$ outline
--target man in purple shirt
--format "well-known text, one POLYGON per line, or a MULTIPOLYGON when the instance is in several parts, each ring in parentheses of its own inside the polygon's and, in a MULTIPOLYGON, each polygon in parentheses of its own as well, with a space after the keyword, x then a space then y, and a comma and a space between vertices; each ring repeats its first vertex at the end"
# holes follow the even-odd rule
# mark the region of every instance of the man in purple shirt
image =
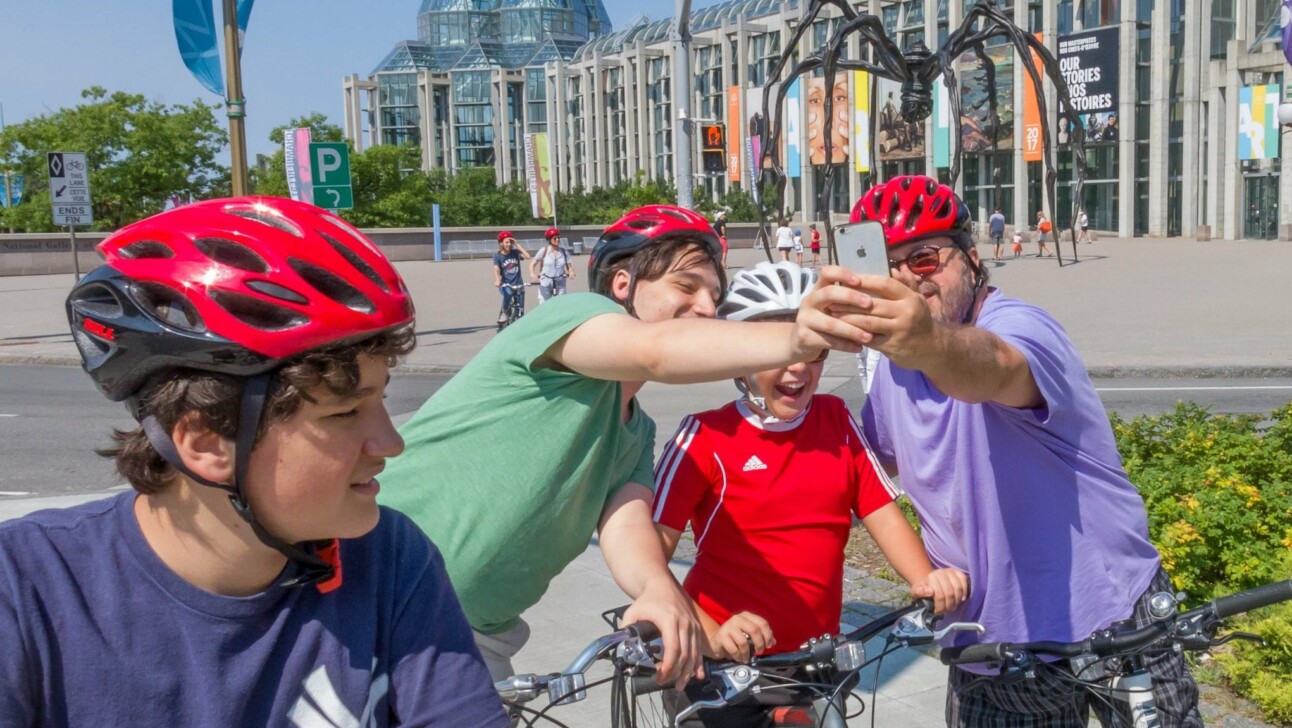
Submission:
POLYGON ((42 511, 0 526, 0 728, 101 725, 180 726, 506 726, 508 722, 436 549, 408 518, 377 506, 378 473, 404 446, 382 402, 391 366, 414 345, 412 300, 395 269, 362 233, 330 213, 289 199, 243 198, 191 204, 125 227, 98 246, 107 262, 77 283, 66 302, 69 321, 87 373, 107 398, 125 402, 140 426, 115 433, 108 454, 133 491, 71 509, 42 511))
MULTIPOLYGON (((1148 596, 1172 588, 1148 535, 1144 502, 1123 470, 1108 419, 1080 358, 1063 328, 1046 311, 1008 297, 990 285, 972 242, 969 211, 951 189, 925 176, 898 177, 869 191, 852 210, 852 221, 877 220, 885 225, 892 278, 863 277, 873 346, 884 354, 862 413, 864 433, 886 467, 897 473, 920 518, 925 543, 934 566, 958 568, 971 576, 971 597, 949 616, 984 624, 984 635, 958 635, 957 645, 973 641, 1078 640, 1123 619, 1145 620, 1148 596)), ((1038 669, 1036 678, 1006 683, 985 666, 950 669, 947 697, 947 725, 1085 726, 1091 706, 1106 726, 1112 718, 1106 703, 1076 686, 1066 662, 1038 669)), ((1196 687, 1180 656, 1168 653, 1148 660, 1162 726, 1200 726, 1196 687)), ((1122 724, 1129 724, 1124 704, 1118 703, 1122 724)))

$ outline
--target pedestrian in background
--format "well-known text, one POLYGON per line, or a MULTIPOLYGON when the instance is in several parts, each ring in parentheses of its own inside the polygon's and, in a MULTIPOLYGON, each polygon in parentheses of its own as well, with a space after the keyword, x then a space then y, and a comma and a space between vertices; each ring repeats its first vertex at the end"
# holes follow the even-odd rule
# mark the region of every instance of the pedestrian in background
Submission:
POLYGON ((1001 208, 996 207, 993 214, 989 217, 989 224, 990 234, 994 245, 993 260, 1000 260, 1003 258, 1004 246, 1004 239, 1006 220, 1002 213, 1001 208))
POLYGON ((1050 233, 1052 229, 1052 224, 1045 215, 1043 211, 1037 211, 1037 230, 1038 234, 1037 239, 1039 247, 1037 257, 1049 256, 1053 255, 1046 244, 1050 233))
POLYGON ((802 238, 802 234, 800 229, 795 229, 793 236, 793 249, 795 257, 795 263, 801 267, 803 262, 803 256, 804 250, 802 238))
POLYGON ((794 246, 794 231, 788 225, 789 220, 786 218, 782 218, 776 232, 776 245, 777 249, 780 253, 782 261, 788 261, 790 253, 794 246))
POLYGON ((1089 218, 1084 208, 1079 210, 1078 225, 1080 232, 1078 239, 1079 243, 1083 239, 1088 245, 1091 241, 1089 234, 1089 218))
POLYGON ((810 223, 809 228, 811 234, 810 239, 810 249, 812 256, 812 267, 815 268, 819 267, 820 261, 821 237, 815 223, 810 223))

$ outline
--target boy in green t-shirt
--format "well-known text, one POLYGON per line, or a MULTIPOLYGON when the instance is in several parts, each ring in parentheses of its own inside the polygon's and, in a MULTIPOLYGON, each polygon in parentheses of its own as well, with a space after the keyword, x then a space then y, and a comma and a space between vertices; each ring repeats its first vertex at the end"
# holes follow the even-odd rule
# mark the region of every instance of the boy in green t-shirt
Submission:
MULTIPOLYGON (((495 680, 512 675, 510 660, 529 636, 520 614, 539 600, 552 578, 584 550, 595 531, 613 578, 635 600, 624 619, 648 620, 660 626, 665 650, 660 679, 678 684, 701 672, 701 631, 689 599, 672 576, 650 517, 654 424, 634 398, 645 382, 686 383, 720 380, 816 358, 826 347, 858 351, 862 334, 849 317, 832 317, 830 309, 860 309, 861 294, 845 286, 823 285, 805 299, 796 322, 740 323, 711 320, 725 288, 719 240, 704 217, 680 207, 657 205, 635 209, 605 231, 591 255, 588 276, 592 293, 556 297, 494 339, 400 429, 408 446, 383 475, 381 501, 410 515, 437 544, 495 680), (499 444, 537 435, 541 441, 523 451, 498 452, 499 444)), ((856 284, 856 275, 838 267, 821 271, 824 283, 856 284)))

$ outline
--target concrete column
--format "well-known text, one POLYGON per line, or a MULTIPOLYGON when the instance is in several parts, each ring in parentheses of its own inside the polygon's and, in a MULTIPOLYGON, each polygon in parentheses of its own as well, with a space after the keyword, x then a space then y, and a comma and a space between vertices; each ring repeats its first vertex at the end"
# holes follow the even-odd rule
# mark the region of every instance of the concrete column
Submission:
MULTIPOLYGON (((1014 144, 1010 161, 1013 170, 1015 211, 1017 214, 1020 197, 1026 202, 1027 190, 1027 173, 1028 163, 1024 158, 1025 128, 1024 114, 1027 72, 1020 54, 1015 50, 1012 85, 1014 102, 1013 131, 1014 144)), ((982 204, 983 198, 980 194, 978 209, 971 211, 981 230, 985 229, 992 212, 989 205, 982 204)), ((1015 2, 1013 21, 1021 28, 1028 30, 1028 6, 1026 2, 1015 2)), ((1040 207, 1034 203, 1025 207, 1021 216, 1016 214, 1008 221, 1017 226, 1025 226, 1031 221, 1031 210, 1040 207)), ((1043 36, 1047 46, 1058 48, 1052 34, 1047 26, 1043 36)), ((1047 118, 1042 122, 1050 126, 1052 135, 1058 132, 1047 118)), ((1047 106, 1052 117, 1057 115, 1056 106, 1047 106)), ((1048 90, 1051 84, 1043 81, 1041 89, 1048 90)), ((988 183, 995 183, 989 176, 988 183)), ((1044 72, 1038 69, 1044 79, 1044 72)))
MULTIPOLYGON (((635 147, 634 162, 639 170, 644 171, 644 179, 654 179, 654 168, 653 161, 650 156, 651 144, 651 121, 649 104, 644 102, 637 109, 636 128, 638 132, 635 147)), ((646 99, 648 80, 648 57, 644 50, 644 45, 643 41, 637 41, 637 66, 635 70, 636 88, 637 98, 646 99)))
POLYGON ((1136 99, 1136 55, 1137 33, 1135 17, 1136 8, 1134 3, 1127 2, 1122 4, 1122 21, 1120 25, 1119 40, 1120 48, 1118 93, 1119 91, 1118 116, 1121 127, 1121 134, 1117 143, 1119 191, 1117 236, 1124 238, 1134 237, 1135 200, 1138 193, 1135 180, 1137 112, 1136 99))
POLYGON ((551 162, 558 190, 568 193, 572 188, 569 154, 570 144, 566 112, 566 83, 564 62, 558 61, 548 65, 548 128, 554 157, 551 162))
POLYGON ((1200 175, 1188 173, 1187 170, 1198 170, 1202 168, 1201 121, 1202 99, 1202 61, 1203 57, 1202 28, 1206 23, 1202 22, 1199 11, 1210 4, 1208 0, 1204 0, 1200 3, 1190 3, 1186 8, 1182 65, 1184 95, 1180 101, 1183 108, 1183 135, 1181 177, 1181 221, 1180 236, 1194 237, 1200 217, 1200 190, 1202 179, 1200 175))
POLYGON ((634 140, 638 133, 639 123, 637 115, 639 94, 643 92, 638 85, 634 66, 640 63, 640 56, 634 53, 624 55, 621 75, 621 79, 624 89, 624 100, 626 171, 629 179, 633 178, 640 167, 639 163, 640 155, 634 140))
POLYGON ((1227 153, 1225 146, 1224 102, 1220 87, 1215 80, 1225 78, 1222 61, 1208 61, 1211 80, 1208 84, 1207 136, 1208 142, 1206 165, 1206 177, 1208 181, 1206 198, 1203 202, 1212 239, 1223 239, 1224 222, 1228 216, 1224 214, 1223 203, 1225 183, 1223 161, 1227 153))
POLYGON ((1237 240, 1243 236, 1242 223, 1243 219, 1242 204, 1243 197, 1241 168, 1237 158, 1238 102, 1241 78, 1236 60, 1243 51, 1246 41, 1242 23, 1246 20, 1240 10, 1237 14, 1237 37, 1227 44, 1227 71, 1224 85, 1221 91, 1224 117, 1223 135, 1216 138, 1223 138, 1222 152, 1224 161, 1222 165, 1222 177, 1224 184, 1224 197, 1221 212, 1224 218, 1224 240, 1237 240))
POLYGON ((491 106, 494 111, 492 125, 494 131, 495 171, 496 184, 501 185, 510 179, 511 163, 506 135, 507 129, 508 102, 506 90, 506 82, 504 72, 500 69, 493 69, 490 73, 490 84, 491 106))
POLYGON ((434 161, 435 143, 432 132, 434 128, 433 111, 433 87, 431 83, 431 74, 426 71, 419 71, 417 75, 417 91, 416 95, 419 114, 418 125, 421 153, 421 170, 428 172, 433 168, 434 161))
POLYGON ((1151 56, 1152 72, 1149 135, 1149 188, 1148 235, 1154 237, 1164 237, 1167 232, 1168 147, 1170 91, 1170 8, 1169 3, 1155 3, 1152 12, 1151 56))

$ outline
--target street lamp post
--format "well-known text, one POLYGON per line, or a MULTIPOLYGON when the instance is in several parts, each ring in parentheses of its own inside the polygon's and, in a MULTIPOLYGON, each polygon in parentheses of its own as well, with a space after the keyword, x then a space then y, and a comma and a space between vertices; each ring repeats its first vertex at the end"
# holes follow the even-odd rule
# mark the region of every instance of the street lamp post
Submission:
POLYGON ((226 109, 229 123, 232 175, 232 193, 235 197, 248 194, 249 180, 245 136, 245 100, 243 96, 240 65, 240 47, 236 0, 223 0, 224 33, 227 87, 226 109))

